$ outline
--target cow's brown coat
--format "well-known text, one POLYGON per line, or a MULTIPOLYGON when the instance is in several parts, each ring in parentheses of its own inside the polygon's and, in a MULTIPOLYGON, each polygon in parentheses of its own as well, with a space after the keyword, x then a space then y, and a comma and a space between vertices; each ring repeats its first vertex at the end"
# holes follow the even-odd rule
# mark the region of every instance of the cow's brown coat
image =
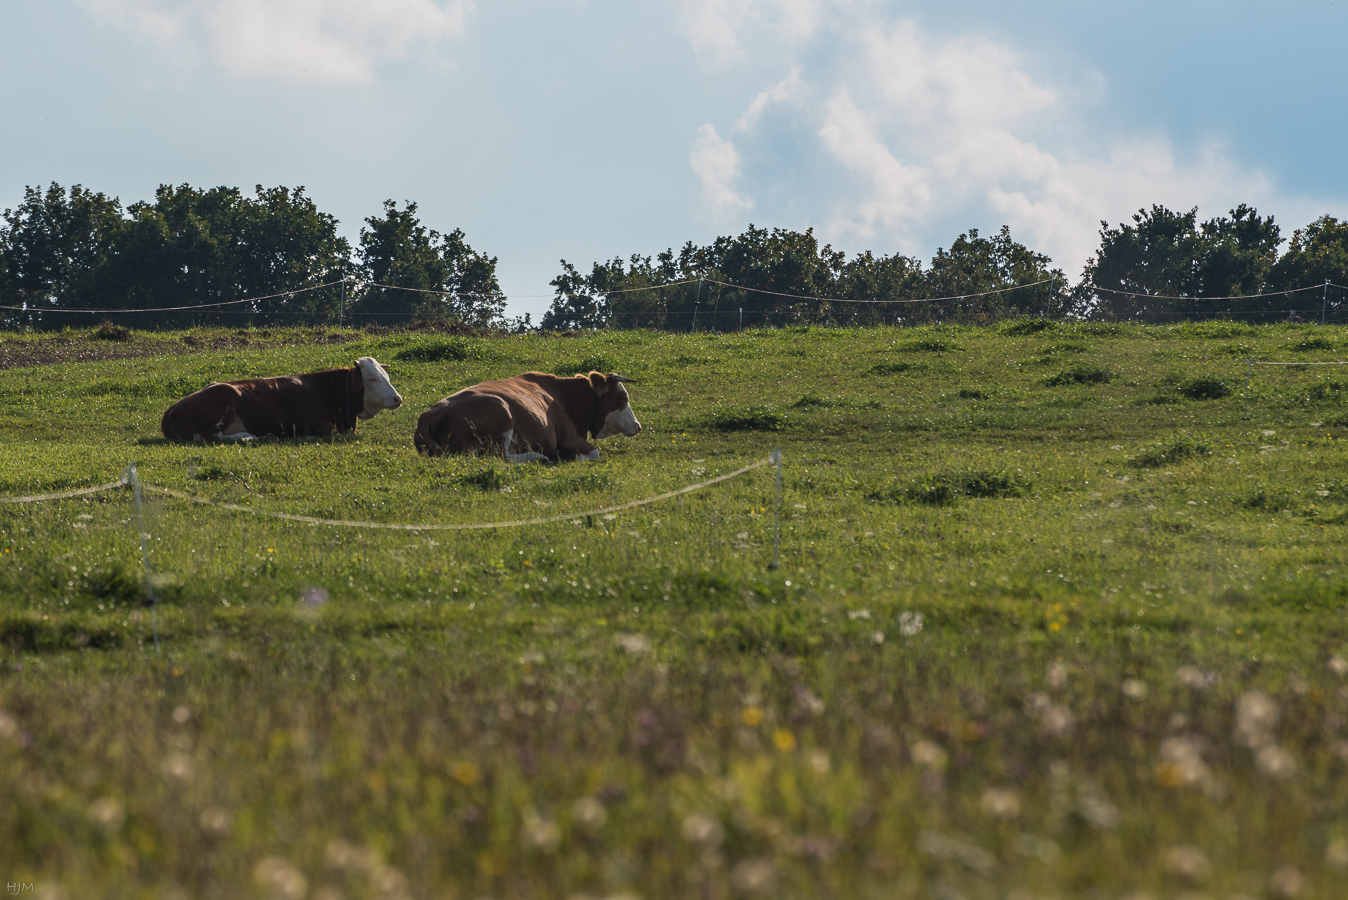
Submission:
MULTIPOLYGON (((608 437, 603 432, 608 415, 628 408, 628 395, 622 383, 630 380, 611 372, 607 376, 597 371, 569 377, 531 371, 511 378, 485 382, 463 389, 435 404, 420 417, 413 441, 419 452, 434 455, 477 452, 540 453, 552 460, 577 456, 598 458, 587 436, 608 437), (510 447, 503 446, 507 434, 512 435, 510 447)), ((632 416, 633 436, 641 429, 632 416)))
MULTIPOLYGON (((365 385, 359 363, 355 366, 294 375, 212 383, 175 403, 163 415, 160 428, 167 439, 184 441, 228 439, 233 433, 244 432, 254 437, 328 436, 334 432, 354 431, 359 417, 365 412, 365 385)), ((392 409, 402 403, 394 391, 392 409)))

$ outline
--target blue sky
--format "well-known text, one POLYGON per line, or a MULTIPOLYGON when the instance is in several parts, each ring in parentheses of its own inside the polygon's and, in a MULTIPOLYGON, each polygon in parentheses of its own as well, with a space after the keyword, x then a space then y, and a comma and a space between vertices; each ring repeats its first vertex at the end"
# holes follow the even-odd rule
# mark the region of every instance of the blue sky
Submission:
POLYGON ((977 0, 957 4, 782 0, 560 0, 549 2, 442 0, 54 0, 0 5, 0 208, 18 205, 25 185, 80 184, 130 202, 151 198, 157 184, 302 186, 352 239, 385 199, 417 201, 423 223, 442 232, 461 227, 474 248, 494 256, 514 314, 546 310, 561 257, 577 265, 736 234, 749 225, 814 230, 838 249, 930 256, 969 227, 991 232, 1007 223, 1016 239, 1050 256, 1074 279, 1097 244, 1100 219, 1116 223, 1153 202, 1213 217, 1244 201, 1276 216, 1286 236, 1323 213, 1348 218, 1348 102, 1336 46, 1348 32, 1348 3, 1134 2, 1126 4, 977 0))

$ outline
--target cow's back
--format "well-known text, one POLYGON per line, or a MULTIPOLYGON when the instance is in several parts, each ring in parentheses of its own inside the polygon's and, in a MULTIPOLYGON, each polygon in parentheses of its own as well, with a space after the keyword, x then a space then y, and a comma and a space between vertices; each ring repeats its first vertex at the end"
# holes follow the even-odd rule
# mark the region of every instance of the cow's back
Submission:
POLYGON ((515 411, 506 391, 487 389, 492 382, 463 389, 436 403, 420 416, 414 438, 414 444, 418 452, 434 455, 474 452, 499 445, 503 434, 514 429, 515 411))
POLYGON ((233 384, 216 382, 206 386, 176 402, 166 410, 161 420, 161 430, 165 438, 170 440, 199 441, 229 428, 233 424, 234 410, 239 398, 238 388, 233 384))
POLYGON ((483 382, 461 390, 439 402, 423 413, 414 436, 414 443, 419 451, 434 454, 472 452, 489 449, 541 454, 549 458, 593 450, 584 440, 591 408, 588 383, 583 379, 560 378, 549 373, 528 372, 509 378, 483 382))
POLYGON ((325 436, 337 431, 354 430, 362 404, 362 383, 351 369, 339 368, 304 374, 213 383, 189 395, 171 406, 161 419, 161 430, 167 439, 190 441, 230 438, 236 435, 267 437, 325 436))

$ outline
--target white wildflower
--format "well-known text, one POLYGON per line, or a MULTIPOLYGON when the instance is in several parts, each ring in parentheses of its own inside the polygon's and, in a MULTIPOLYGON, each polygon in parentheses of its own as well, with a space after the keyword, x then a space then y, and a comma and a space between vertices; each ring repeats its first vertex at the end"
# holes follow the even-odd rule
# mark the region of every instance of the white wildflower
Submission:
POLYGON ((1205 881, 1212 874, 1212 866, 1206 854, 1201 850, 1192 846, 1182 845, 1169 848, 1164 855, 1163 862, 1167 871, 1195 882, 1205 881))
POLYGON ((87 812, 89 818, 99 829, 108 834, 112 834, 121 829, 126 817, 126 811, 124 806, 117 798, 105 797, 93 801, 89 806, 87 812))
POLYGON ((529 810, 525 813, 521 831, 521 840, 525 846, 543 853, 554 853, 558 848, 561 841, 561 835, 560 830, 556 823, 541 816, 534 810, 529 810))
POLYGON ((981 798, 980 805, 982 812, 989 817, 1002 820, 1009 820, 1017 818, 1021 812, 1021 802, 1019 794, 1014 790, 1003 788, 990 788, 984 792, 981 798))
POLYGON ((1198 738, 1183 736, 1176 736, 1164 739, 1160 748, 1161 763, 1157 768, 1157 780, 1162 784, 1168 786, 1186 786, 1205 783, 1211 778, 1210 770, 1201 757, 1202 743, 1198 738))
POLYGON ((709 849, 714 849, 720 845, 724 837, 724 831, 719 821, 712 816, 700 813, 692 813, 684 818, 681 825, 681 833, 685 840, 709 849))
POLYGON ((1234 736, 1239 744, 1255 750, 1273 742, 1272 730, 1279 720, 1280 712, 1276 704, 1266 695, 1259 692, 1248 692, 1240 697, 1237 703, 1237 723, 1234 736))
POLYGON ((278 856, 269 856, 260 861, 253 870, 254 878, 259 887, 268 895, 279 900, 302 900, 307 892, 307 881, 301 872, 287 860, 278 856))
POLYGON ((184 753, 177 752, 167 755, 161 765, 162 772, 170 779, 184 783, 192 781, 196 773, 196 768, 192 759, 184 753))
POLYGON ((572 804, 571 813, 573 821, 584 830, 591 832, 598 831, 605 823, 607 819, 607 812, 602 803, 593 797, 586 796, 578 799, 572 804))
POLYGON ((1185 665, 1176 670, 1176 676, 1180 683, 1188 687, 1196 689, 1203 689, 1211 686, 1217 682, 1216 674, 1210 672, 1206 673, 1191 665, 1185 665))
POLYGON ((948 763, 948 753, 942 748, 933 742, 924 739, 916 742, 910 749, 911 756, 914 763, 928 769, 939 771, 945 769, 948 763))
POLYGON ((1275 870, 1270 877, 1269 884, 1270 890, 1274 895, 1292 900, 1302 895, 1307 885, 1307 878, 1296 867, 1288 865, 1275 870))
POLYGON ((1294 772, 1296 767, 1295 762, 1291 754, 1283 748, 1271 743, 1259 748, 1256 754, 1256 766, 1260 773, 1272 779, 1283 779, 1289 777, 1294 772))
POLYGON ((649 652, 652 645, 650 639, 643 635, 632 633, 621 632, 615 635, 615 643, 622 650, 630 655, 640 655, 649 652))
POLYGON ((1067 666, 1061 662, 1055 661, 1048 666, 1045 676, 1045 680, 1049 687, 1056 690, 1060 689, 1065 686, 1068 678, 1069 671, 1067 666))
POLYGON ((752 858, 743 860, 736 864, 731 873, 731 883, 738 892, 753 896, 769 894, 774 888, 776 880, 776 867, 769 858, 752 858))

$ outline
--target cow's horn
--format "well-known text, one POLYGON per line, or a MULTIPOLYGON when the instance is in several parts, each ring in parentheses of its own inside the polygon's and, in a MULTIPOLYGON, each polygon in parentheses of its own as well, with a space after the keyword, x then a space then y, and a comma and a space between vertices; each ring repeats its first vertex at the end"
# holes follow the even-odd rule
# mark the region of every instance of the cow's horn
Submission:
POLYGON ((609 373, 609 380, 621 383, 636 383, 635 379, 630 378, 613 373, 609 373))

